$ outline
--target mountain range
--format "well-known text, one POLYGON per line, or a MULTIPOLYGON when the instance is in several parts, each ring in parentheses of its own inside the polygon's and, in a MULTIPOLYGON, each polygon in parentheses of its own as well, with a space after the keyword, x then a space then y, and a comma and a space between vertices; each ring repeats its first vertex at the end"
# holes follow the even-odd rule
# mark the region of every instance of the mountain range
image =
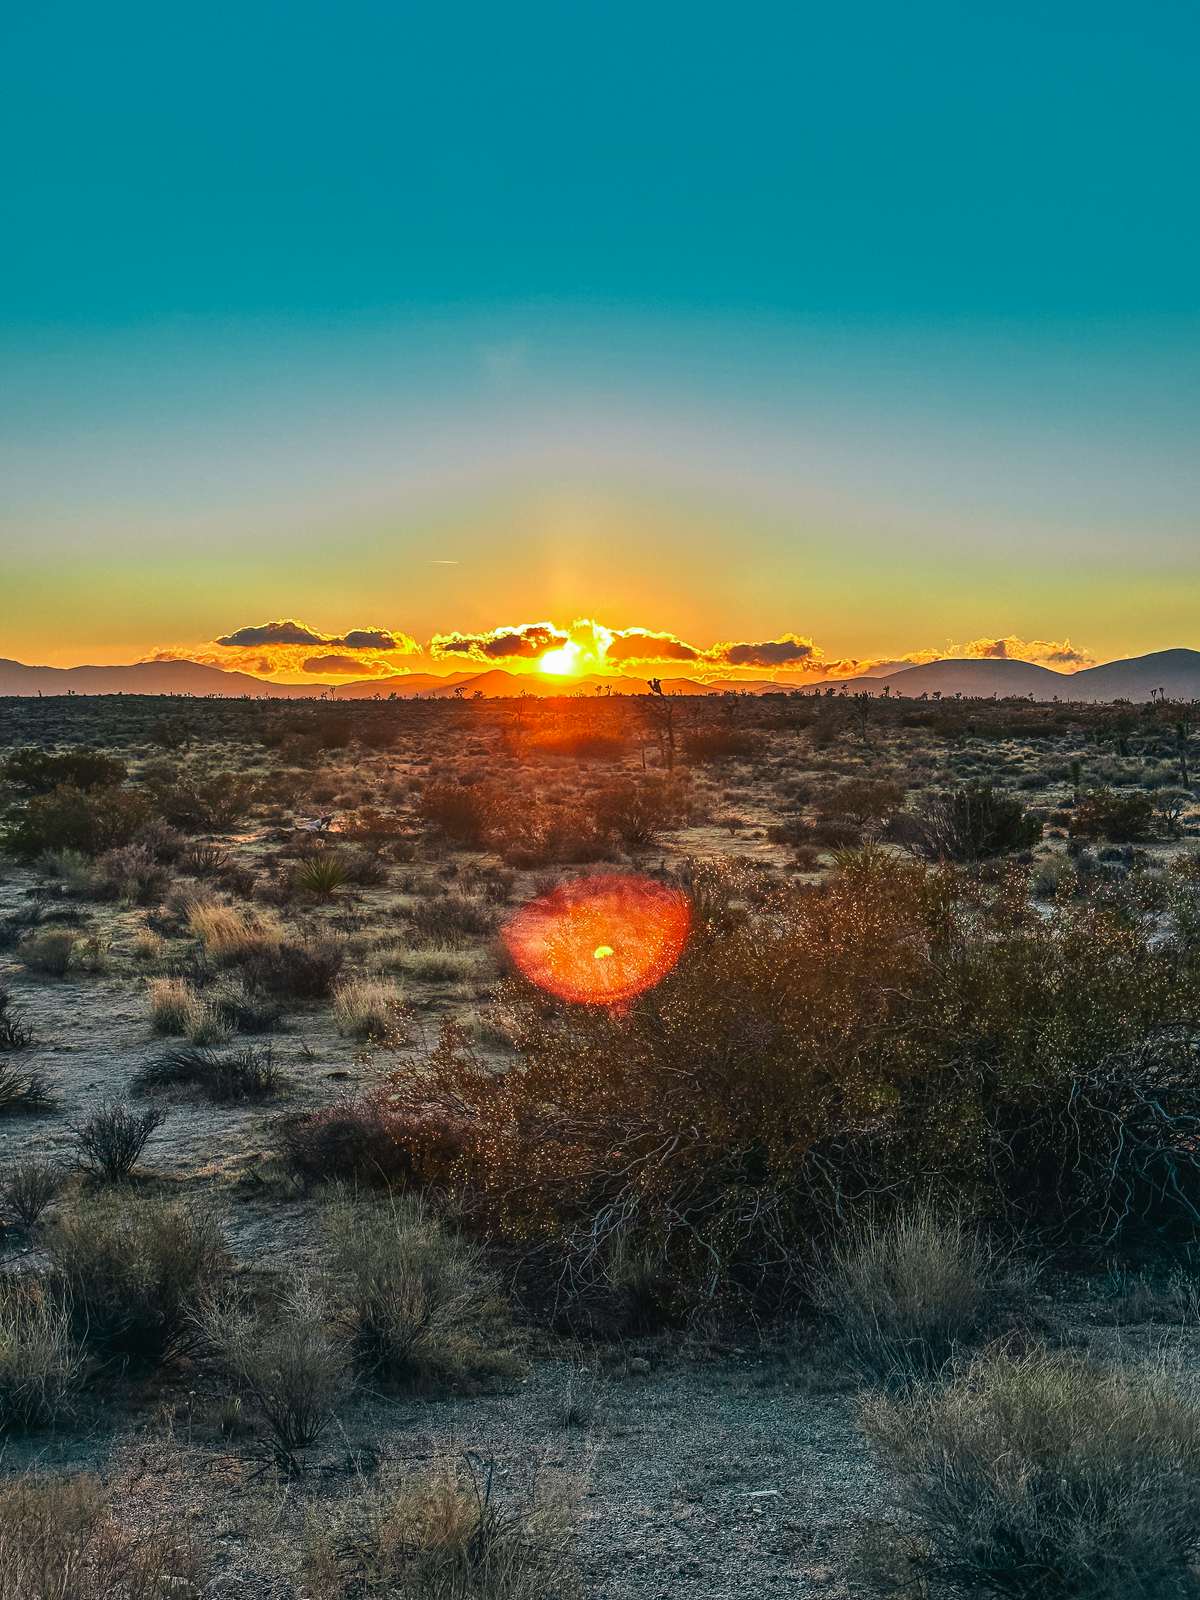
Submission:
MULTIPOLYGON (((68 694, 91 695, 119 694, 302 698, 328 694, 337 700, 398 697, 513 697, 526 693, 542 697, 597 693, 641 694, 647 692, 647 679, 627 676, 588 675, 570 679, 538 673, 516 673, 500 668, 446 674, 417 673, 356 680, 342 685, 278 683, 189 661, 163 661, 110 666, 45 667, 0 658, 0 697, 68 694)), ((945 659, 921 665, 895 666, 859 678, 813 681, 811 688, 918 697, 1010 697, 1101 702, 1116 700, 1145 701, 1158 691, 1175 700, 1200 699, 1200 651, 1172 649, 1117 661, 1067 674, 1025 661, 1002 659, 945 659)), ((671 692, 684 695, 717 694, 731 688, 753 694, 788 692, 796 686, 767 679, 711 681, 678 678, 666 681, 671 692)))

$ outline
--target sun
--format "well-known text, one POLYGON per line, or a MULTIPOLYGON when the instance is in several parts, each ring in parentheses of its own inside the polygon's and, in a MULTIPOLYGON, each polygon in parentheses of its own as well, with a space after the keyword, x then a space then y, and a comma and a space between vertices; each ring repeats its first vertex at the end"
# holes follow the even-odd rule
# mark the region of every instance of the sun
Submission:
POLYGON ((578 671, 580 651, 578 646, 569 640, 562 646, 548 651, 540 658, 539 667, 542 672, 553 675, 570 675, 578 671))

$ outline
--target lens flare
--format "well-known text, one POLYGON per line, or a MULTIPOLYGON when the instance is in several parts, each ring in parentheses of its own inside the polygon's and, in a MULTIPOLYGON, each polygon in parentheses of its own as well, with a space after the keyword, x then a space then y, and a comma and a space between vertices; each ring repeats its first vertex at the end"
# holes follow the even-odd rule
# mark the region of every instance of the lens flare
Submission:
POLYGON ((645 877, 622 875, 576 879, 524 905, 503 929, 504 942, 518 970, 533 983, 563 999, 582 1004, 622 1004, 656 984, 675 966, 686 944, 691 925, 691 907, 687 895, 645 877))

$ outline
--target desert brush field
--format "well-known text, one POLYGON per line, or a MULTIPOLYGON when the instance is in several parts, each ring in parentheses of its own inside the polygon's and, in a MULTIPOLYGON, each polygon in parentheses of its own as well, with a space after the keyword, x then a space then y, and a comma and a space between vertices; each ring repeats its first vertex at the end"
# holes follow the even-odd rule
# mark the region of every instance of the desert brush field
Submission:
POLYGON ((0 700, 0 1599, 533 1600, 537 1597, 1178 1596, 1200 1593, 1200 830, 1191 706, 785 694, 370 701, 63 696, 0 700))

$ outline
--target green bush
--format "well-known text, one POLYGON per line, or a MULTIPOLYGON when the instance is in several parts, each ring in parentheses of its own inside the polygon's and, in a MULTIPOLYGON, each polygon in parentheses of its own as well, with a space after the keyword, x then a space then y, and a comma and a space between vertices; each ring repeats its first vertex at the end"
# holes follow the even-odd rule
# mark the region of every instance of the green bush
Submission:
POLYGON ((62 785, 82 791, 120 786, 126 776, 126 763, 101 751, 80 749, 56 755, 33 746, 15 752, 0 766, 0 776, 5 781, 32 794, 47 794, 62 785))
POLYGON ((1016 796, 997 791, 989 784, 970 784, 924 797, 918 811, 918 846, 930 859, 969 862, 1030 848, 1041 838, 1042 822, 1026 810, 1016 796))
POLYGON ((61 786, 47 794, 35 795, 6 827, 2 841, 4 850, 23 858, 35 858, 44 852, 71 849, 93 856, 131 843, 153 815, 148 797, 139 790, 114 787, 99 787, 86 791, 74 786, 61 786))
POLYGON ((1072 836, 1093 839, 1102 839, 1115 843, 1128 843, 1144 839, 1152 830, 1155 806, 1153 798, 1140 792, 1118 794, 1108 789, 1091 790, 1080 798, 1071 816, 1069 830, 1072 836))

